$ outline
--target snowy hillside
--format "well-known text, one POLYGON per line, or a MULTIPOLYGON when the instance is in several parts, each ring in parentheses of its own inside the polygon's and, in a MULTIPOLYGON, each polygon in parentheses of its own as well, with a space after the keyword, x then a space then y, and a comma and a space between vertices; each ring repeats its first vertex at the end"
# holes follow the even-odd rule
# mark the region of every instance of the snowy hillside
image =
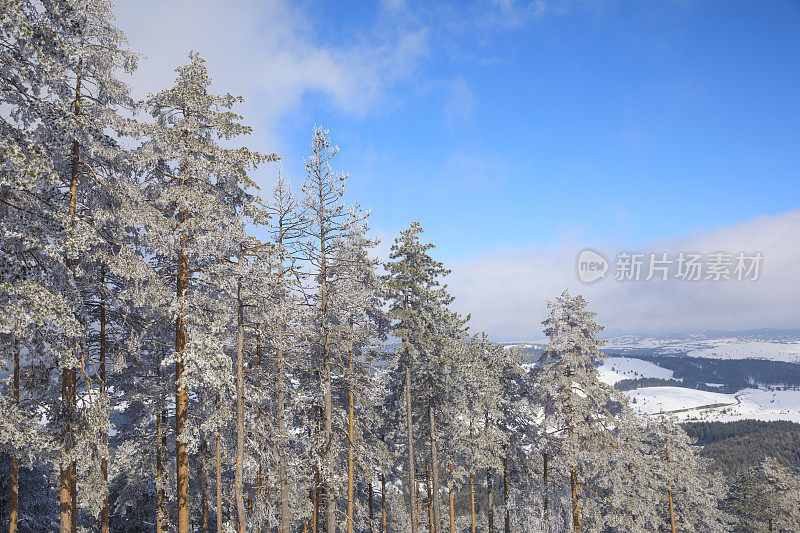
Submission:
POLYGON ((623 379, 651 378, 668 379, 672 379, 674 374, 672 370, 666 369, 650 362, 635 358, 621 357, 610 357, 604 360, 598 371, 600 380, 612 386, 623 379))
POLYGON ((628 335, 609 338, 604 348, 607 353, 631 355, 685 355, 691 357, 729 359, 756 359, 791 362, 800 362, 800 331, 788 330, 757 330, 741 332, 702 332, 678 335, 664 335, 648 336, 628 335))
POLYGON ((791 362, 800 362, 800 342, 783 343, 779 342, 753 341, 740 341, 734 340, 711 347, 692 350, 687 355, 691 357, 721 359, 758 359, 791 362))
POLYGON ((625 392, 630 399, 635 410, 643 414, 651 414, 669 413, 684 421, 731 421, 749 419, 769 421, 774 420, 784 420, 800 422, 800 390, 774 390, 745 389, 734 394, 726 394, 676 387, 649 387, 625 392))

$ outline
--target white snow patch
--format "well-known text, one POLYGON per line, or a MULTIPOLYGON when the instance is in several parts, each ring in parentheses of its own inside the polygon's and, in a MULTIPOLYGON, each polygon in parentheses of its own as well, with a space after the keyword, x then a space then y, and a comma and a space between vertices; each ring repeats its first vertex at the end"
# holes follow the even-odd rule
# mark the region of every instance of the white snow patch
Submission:
POLYGON ((767 421, 782 420, 800 422, 800 390, 779 390, 743 389, 734 394, 727 394, 676 387, 650 387, 625 392, 631 401, 634 409, 643 414, 652 415, 664 413, 672 414, 682 421, 719 421, 723 422, 750 419, 767 421))
POLYGON ((736 404, 736 399, 732 395, 680 387, 648 387, 624 392, 631 401, 633 408, 643 414, 649 414, 664 413, 689 409, 696 410, 705 406, 721 404, 736 404))
POLYGON ((612 386, 623 379, 651 378, 666 379, 672 379, 674 372, 647 361, 635 358, 619 357, 610 357, 603 360, 602 364, 598 369, 598 376, 601 381, 612 386))

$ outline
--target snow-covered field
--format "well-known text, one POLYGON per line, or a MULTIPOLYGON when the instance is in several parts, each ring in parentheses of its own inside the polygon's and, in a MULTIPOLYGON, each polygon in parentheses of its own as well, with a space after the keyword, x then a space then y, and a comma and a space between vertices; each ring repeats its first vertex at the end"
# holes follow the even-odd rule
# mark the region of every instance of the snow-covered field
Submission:
POLYGON ((610 357, 603 360, 602 364, 598 370, 600 380, 612 386, 619 381, 626 379, 648 378, 671 379, 674 374, 672 370, 666 369, 650 362, 639 359, 623 357, 610 357))
POLYGON ((800 362, 800 342, 790 342, 786 343, 758 341, 738 341, 734 341, 717 345, 713 347, 692 350, 687 355, 691 357, 719 359, 758 359, 789 362, 800 362))
POLYGON ((800 422, 800 390, 775 390, 745 389, 733 394, 725 394, 678 387, 650 387, 624 392, 630 399, 635 410, 643 414, 652 415, 668 412, 683 421, 730 421, 750 419, 769 421, 774 420, 786 420, 800 422))
POLYGON ((671 336, 665 335, 652 337, 629 335, 610 338, 604 347, 605 351, 637 353, 644 351, 661 354, 685 354, 691 357, 727 359, 756 359, 791 362, 800 362, 800 334, 780 331, 771 333, 767 330, 756 334, 748 333, 714 336, 708 336, 701 333, 671 336))

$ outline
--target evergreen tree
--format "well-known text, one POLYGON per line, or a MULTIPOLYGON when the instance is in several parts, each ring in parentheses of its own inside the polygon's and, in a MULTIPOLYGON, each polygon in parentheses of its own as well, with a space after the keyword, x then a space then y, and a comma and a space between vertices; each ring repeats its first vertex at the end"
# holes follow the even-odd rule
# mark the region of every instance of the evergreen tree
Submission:
POLYGON ((175 324, 175 348, 162 365, 174 364, 175 394, 175 431, 177 471, 177 531, 183 533, 189 531, 189 455, 199 444, 189 428, 189 390, 205 387, 217 391, 231 386, 231 360, 226 356, 227 330, 232 316, 236 316, 232 298, 221 298, 224 288, 212 270, 231 253, 230 244, 238 239, 234 236, 244 234, 244 226, 236 213, 254 201, 251 190, 254 186, 247 173, 260 162, 277 159, 274 155, 264 156, 244 148, 224 148, 220 142, 251 133, 251 128, 240 123, 241 117, 228 110, 242 98, 229 95, 217 96, 207 92, 211 82, 203 60, 193 52, 188 64, 178 68, 175 85, 150 97, 145 105, 156 119, 139 151, 140 162, 148 172, 144 185, 146 198, 155 209, 148 221, 146 243, 161 262, 162 275, 175 278, 174 297, 162 303, 164 312, 175 324))
POLYGON ((387 399, 399 419, 405 419, 407 470, 407 486, 412 531, 416 532, 421 519, 417 509, 417 469, 414 449, 417 439, 415 435, 427 435, 430 449, 428 457, 432 470, 431 483, 431 527, 438 532, 441 526, 439 498, 439 454, 437 447, 436 413, 447 399, 448 372, 456 360, 455 343, 462 340, 465 320, 447 308, 453 299, 441 281, 449 272, 428 253, 435 245, 421 243, 420 235, 423 231, 420 223, 412 222, 409 228, 401 233, 391 247, 390 261, 385 264, 384 288, 392 334, 401 342, 392 363, 393 383, 397 387, 387 399), (415 432, 416 423, 421 430, 415 432))
POLYGON ((338 282, 347 272, 351 258, 345 253, 348 242, 356 241, 367 230, 363 223, 367 215, 356 206, 348 208, 343 200, 347 175, 333 171, 330 163, 339 151, 331 142, 328 131, 315 126, 311 143, 311 153, 306 162, 306 180, 303 186, 303 239, 298 243, 306 268, 305 275, 310 282, 306 296, 309 313, 310 360, 314 362, 319 381, 319 398, 321 406, 321 427, 315 437, 314 451, 322 482, 322 497, 325 503, 324 523, 327 533, 333 533, 336 529, 337 494, 341 489, 338 482, 342 477, 336 466, 336 457, 342 453, 341 441, 334 436, 335 398, 336 378, 344 375, 343 365, 336 365, 336 356, 347 352, 345 325, 349 320, 347 311, 337 304, 342 288, 338 282))
POLYGON ((599 347, 602 343, 596 335, 603 328, 594 321, 595 314, 585 310, 587 303, 581 296, 572 296, 566 290, 548 305, 550 312, 544 323, 549 343, 540 360, 535 376, 542 413, 541 418, 542 434, 541 450, 548 455, 551 476, 564 483, 568 489, 560 491, 561 504, 571 517, 573 531, 617 527, 633 530, 639 514, 621 506, 631 500, 626 496, 625 485, 631 482, 628 473, 643 465, 630 463, 635 457, 621 455, 623 445, 635 440, 635 427, 630 419, 630 413, 621 394, 598 380, 595 362, 602 357, 599 347))

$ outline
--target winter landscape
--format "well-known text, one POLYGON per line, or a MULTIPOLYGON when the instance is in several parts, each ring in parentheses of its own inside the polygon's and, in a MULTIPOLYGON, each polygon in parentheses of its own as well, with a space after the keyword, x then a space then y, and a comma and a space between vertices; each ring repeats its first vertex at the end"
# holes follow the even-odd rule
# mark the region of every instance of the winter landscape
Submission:
POLYGON ((771 3, 503 1, 345 3, 238 0, 0 0, 0 530, 15 533, 141 532, 320 533, 800 532, 800 129, 800 8, 789 0, 771 3))

